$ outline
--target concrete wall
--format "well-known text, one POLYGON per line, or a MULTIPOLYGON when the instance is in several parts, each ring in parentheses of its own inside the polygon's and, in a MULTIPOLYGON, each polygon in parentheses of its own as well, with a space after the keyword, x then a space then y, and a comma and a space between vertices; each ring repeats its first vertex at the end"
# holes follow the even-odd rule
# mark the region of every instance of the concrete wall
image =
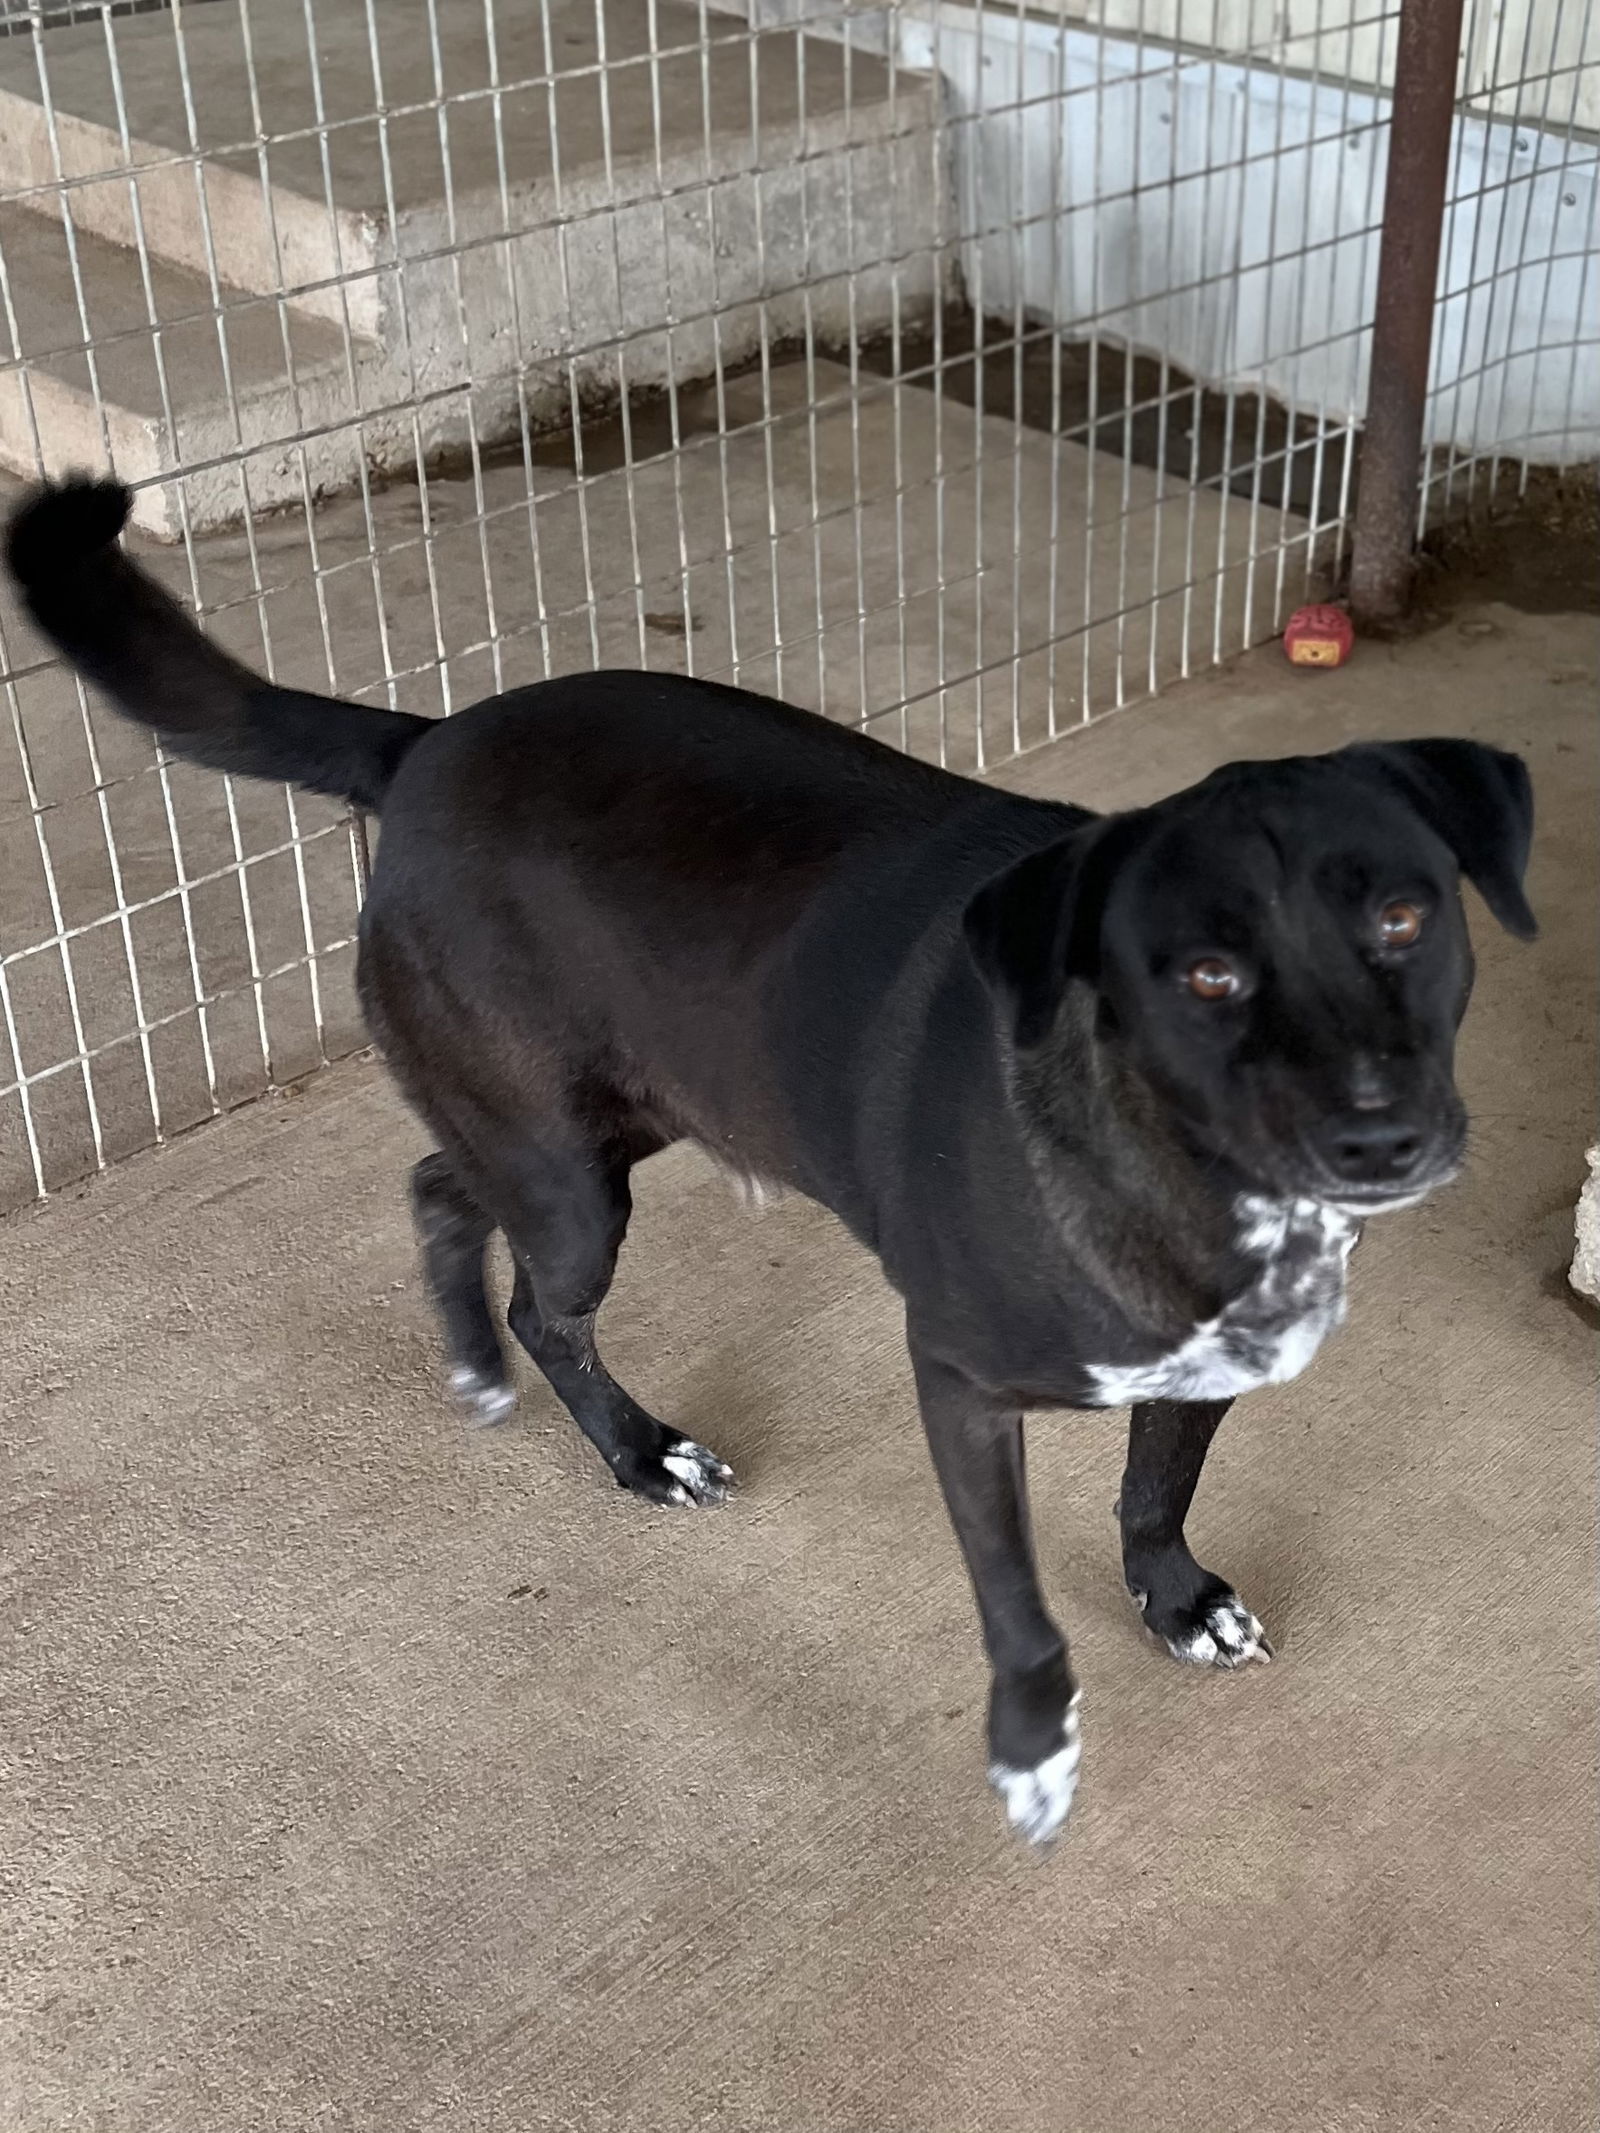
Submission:
MULTIPOLYGON (((1399 11, 1398 0, 1034 0, 1024 9, 992 3, 983 11, 986 27, 1025 16, 1062 19, 1104 33, 1160 41, 1381 90, 1392 87, 1399 11)), ((1600 0, 1468 0, 1457 94, 1482 115, 1515 116, 1537 126, 1600 131, 1600 0)), ((757 23, 852 21, 854 39, 866 43, 889 12, 912 17, 929 12, 933 0, 902 0, 891 10, 880 0, 708 0, 711 6, 757 23)))
MULTIPOLYGON (((1060 15, 1107 31, 1161 38, 1218 52, 1381 88, 1392 87, 1398 20, 1396 0, 1382 9, 1372 0, 1041 0, 1029 12, 1060 15)), ((1458 93, 1483 114, 1518 115, 1533 124, 1600 128, 1600 9, 1587 0, 1472 0, 1467 9, 1458 93)))

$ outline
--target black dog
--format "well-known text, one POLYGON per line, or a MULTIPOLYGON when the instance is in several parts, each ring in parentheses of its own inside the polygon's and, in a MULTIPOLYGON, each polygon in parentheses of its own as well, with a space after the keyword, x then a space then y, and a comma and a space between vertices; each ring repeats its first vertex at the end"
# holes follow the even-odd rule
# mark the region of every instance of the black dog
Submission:
POLYGON ((1149 1626, 1180 1659, 1229 1667, 1270 1654, 1260 1623, 1186 1548, 1183 1525, 1210 1440, 1235 1395, 1298 1373, 1343 1314, 1344 1265, 1364 1215, 1414 1202, 1457 1170, 1466 1130, 1451 1055, 1473 976, 1457 868, 1515 934, 1536 930, 1520 885, 1532 830, 1529 779, 1519 759, 1463 740, 1352 747, 1323 758, 1232 765, 1156 806, 1109 818, 1011 796, 924 765, 805 712, 729 688, 641 672, 585 674, 510 693, 442 722, 272 688, 230 660, 115 545, 128 500, 117 486, 76 484, 38 494, 12 523, 8 557, 37 623, 79 669, 176 754, 225 772, 291 782, 383 813, 381 850, 362 924, 361 996, 394 1074, 440 1143, 412 1180, 417 1219, 458 1396, 486 1421, 513 1404, 483 1277, 485 1244, 500 1227, 516 1260, 509 1324, 622 1485, 658 1503, 712 1503, 732 1478, 716 1455, 648 1414, 604 1369, 593 1331, 629 1218, 631 1166, 686 1137, 747 1178, 789 1185, 830 1207, 877 1255, 901 1295, 927 1436, 976 1591, 990 1662, 990 1775, 1029 1838, 1048 1838, 1068 1814, 1079 1758, 1076 1681, 1037 1582, 1024 1495, 1024 1409, 1133 1405, 1120 1511, 1125 1576, 1149 1626))

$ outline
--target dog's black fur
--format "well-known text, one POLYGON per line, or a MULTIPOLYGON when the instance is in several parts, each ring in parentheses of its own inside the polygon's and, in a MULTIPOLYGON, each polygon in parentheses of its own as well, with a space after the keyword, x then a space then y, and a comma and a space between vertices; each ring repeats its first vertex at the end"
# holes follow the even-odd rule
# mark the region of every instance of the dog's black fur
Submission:
POLYGON ((72 662, 176 754, 233 774, 286 780, 382 812, 382 845, 362 924, 361 997, 392 1070, 439 1143, 414 1174, 415 1211, 458 1393, 483 1417, 511 1404, 482 1269, 491 1231, 504 1230, 517 1268, 508 1322, 623 1486, 660 1503, 717 1500, 730 1476, 715 1456, 649 1415, 604 1369, 593 1330, 628 1220, 631 1166, 678 1138, 694 1140, 739 1174, 813 1196, 875 1251, 900 1294, 930 1446, 977 1593, 993 1675, 988 1746, 1014 1821, 1044 1837, 1064 1818, 1078 1761, 1075 1680, 1036 1581, 1023 1483, 1022 1410, 1134 1402, 1121 1512, 1125 1573, 1151 1627, 1181 1656, 1227 1664, 1268 1654, 1259 1623, 1189 1553, 1182 1528, 1209 1440, 1236 1389, 1294 1373, 1340 1313, 1343 1263, 1361 1214, 1416 1197, 1454 1172, 1465 1133, 1450 1060, 1473 976, 1457 868, 1514 933, 1535 930, 1521 885, 1531 830, 1529 779, 1517 758, 1461 740, 1353 747, 1327 757, 1232 765, 1158 805, 1105 819, 949 776, 809 714, 738 690, 642 672, 588 673, 509 693, 442 722, 270 688, 214 647, 116 545, 128 499, 115 485, 79 483, 37 493, 12 522, 8 559, 36 622, 72 662), (1192 971, 1208 958, 1229 966, 1229 997, 1196 998, 1192 971))

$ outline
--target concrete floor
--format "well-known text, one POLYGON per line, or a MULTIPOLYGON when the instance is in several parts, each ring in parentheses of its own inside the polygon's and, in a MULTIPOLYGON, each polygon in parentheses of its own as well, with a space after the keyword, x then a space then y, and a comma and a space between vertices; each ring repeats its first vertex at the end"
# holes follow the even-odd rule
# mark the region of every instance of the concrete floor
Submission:
POLYGON ((1111 1516, 1121 1445, 1113 1417, 1041 1422, 1031 1445, 1041 1556, 1085 1680, 1086 1773, 1068 1838, 1044 1861, 1010 1843, 981 1776, 982 1673, 966 1587, 917 1434, 894 1299, 826 1215, 797 1203, 754 1217, 687 1155, 649 1165, 607 1329, 619 1374, 734 1460, 743 1490, 722 1515, 657 1515, 619 1497, 537 1384, 501 1432, 465 1435, 442 1405, 400 1188, 421 1140, 374 1065, 355 1061, 127 1165, 0 1231, 9 1421, 0 1456, 7 1547, 0 1660, 0 2121, 10 2132, 289 2133, 295 2128, 913 2133, 1121 2133, 1144 2126, 1244 2133, 1575 2133, 1591 2124, 1596 2067, 1593 1336, 1560 1284, 1594 1100, 1594 625, 1491 608, 1330 676, 1296 675, 1269 651, 1029 758, 1015 782, 1108 805, 1159 793, 1224 758, 1417 730, 1475 733, 1527 751, 1543 809, 1531 887, 1546 933, 1528 950, 1479 923, 1482 971, 1461 1065, 1477 1128, 1469 1176, 1438 1203, 1376 1225, 1355 1264, 1352 1324, 1300 1383, 1247 1400, 1226 1428, 1192 1523, 1200 1554, 1234 1577, 1274 1634, 1279 1662, 1241 1678, 1190 1676, 1147 1647, 1119 1585, 1111 1516))

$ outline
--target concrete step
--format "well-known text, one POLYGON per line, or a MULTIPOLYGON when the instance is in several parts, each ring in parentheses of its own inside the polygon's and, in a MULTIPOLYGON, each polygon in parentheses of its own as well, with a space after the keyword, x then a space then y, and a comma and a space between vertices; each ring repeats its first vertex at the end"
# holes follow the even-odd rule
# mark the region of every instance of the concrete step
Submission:
POLYGON ((354 421, 363 399, 382 399, 382 357, 321 320, 296 314, 276 300, 229 293, 219 308, 204 277, 159 261, 148 262, 148 281, 136 252, 65 226, 61 218, 0 207, 0 264, 10 301, 0 317, 0 463, 27 476, 109 465, 130 484, 157 484, 183 467, 182 499, 174 485, 137 489, 135 521, 162 539, 181 535, 185 509, 195 531, 216 527, 314 493, 344 487, 356 478, 363 453, 378 464, 404 453, 409 425, 379 414, 361 428, 354 421))
POLYGON ((144 245, 171 265, 290 303, 295 313, 377 348, 387 371, 377 401, 419 410, 410 448, 428 451, 558 416, 570 399, 693 379, 754 353, 762 340, 813 331, 825 342, 928 313, 950 272, 935 144, 936 87, 836 44, 774 29, 757 34, 684 0, 660 0, 653 11, 633 0, 568 0, 501 11, 490 50, 481 0, 383 0, 373 53, 364 7, 323 8, 312 52, 302 9, 213 3, 188 13, 135 15, 115 22, 115 68, 100 23, 46 34, 47 109, 30 40, 0 51, 0 190, 52 214, 65 173, 75 225, 114 246, 144 245))

